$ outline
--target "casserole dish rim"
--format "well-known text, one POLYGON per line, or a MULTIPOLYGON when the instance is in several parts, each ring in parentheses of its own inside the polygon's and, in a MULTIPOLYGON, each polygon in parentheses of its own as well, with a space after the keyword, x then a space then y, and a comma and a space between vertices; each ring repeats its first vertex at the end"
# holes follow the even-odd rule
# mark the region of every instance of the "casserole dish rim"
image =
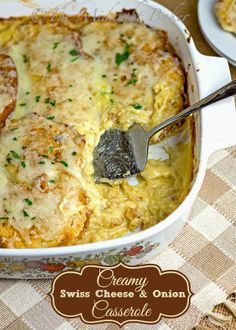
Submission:
MULTIPOLYGON (((25 248, 21 249, 15 248, 0 248, 0 257, 27 257, 60 256, 77 253, 82 253, 115 248, 140 241, 142 241, 163 231, 189 210, 201 186, 205 172, 207 159, 210 153, 203 148, 203 137, 202 116, 200 113, 200 140, 198 141, 199 145, 199 163, 197 171, 192 181, 192 186, 188 194, 183 201, 174 212, 173 212, 166 218, 148 229, 122 237, 104 241, 69 246, 41 248, 25 248)), ((190 35, 184 24, 175 14, 165 7, 153 1, 147 1, 146 4, 160 10, 165 15, 169 17, 173 17, 174 23, 187 40, 190 35)), ((197 49, 192 38, 188 42, 188 48, 194 69, 197 68, 203 58, 209 58, 211 57, 206 57, 200 54, 197 49)), ((200 90, 200 78, 197 74, 197 92, 198 98, 203 96, 200 90)), ((138 3, 143 2, 142 0, 134 0, 138 3)))

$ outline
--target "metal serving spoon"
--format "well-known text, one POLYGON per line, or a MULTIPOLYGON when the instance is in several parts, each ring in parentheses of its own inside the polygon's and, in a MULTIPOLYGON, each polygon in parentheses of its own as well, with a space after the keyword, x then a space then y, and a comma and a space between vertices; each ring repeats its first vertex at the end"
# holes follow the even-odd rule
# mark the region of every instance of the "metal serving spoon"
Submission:
POLYGON ((8 117, 14 110, 16 105, 17 97, 18 83, 18 79, 17 70, 15 64, 10 56, 6 55, 7 54, 0 53, 0 129, 5 126, 5 123, 8 117))
POLYGON ((144 128, 137 124, 135 124, 126 131, 114 128, 106 131, 102 135, 98 144, 95 148, 93 157, 94 175, 96 181, 100 182, 108 180, 115 180, 133 176, 143 171, 147 163, 149 141, 153 135, 154 135, 171 124, 176 122, 184 118, 189 115, 194 113, 211 104, 232 96, 236 94, 236 79, 230 83, 216 91, 202 100, 191 106, 160 124, 149 131, 145 131, 144 128))

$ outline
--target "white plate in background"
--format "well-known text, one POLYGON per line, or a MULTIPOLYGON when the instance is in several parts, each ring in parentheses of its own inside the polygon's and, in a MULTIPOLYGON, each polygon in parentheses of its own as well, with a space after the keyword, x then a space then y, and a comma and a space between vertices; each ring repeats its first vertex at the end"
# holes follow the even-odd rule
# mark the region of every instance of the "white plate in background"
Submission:
POLYGON ((224 56, 230 63, 236 66, 236 36, 232 33, 225 31, 218 22, 214 12, 214 8, 217 0, 198 0, 198 18, 201 30, 206 40, 209 44, 220 56, 224 56))

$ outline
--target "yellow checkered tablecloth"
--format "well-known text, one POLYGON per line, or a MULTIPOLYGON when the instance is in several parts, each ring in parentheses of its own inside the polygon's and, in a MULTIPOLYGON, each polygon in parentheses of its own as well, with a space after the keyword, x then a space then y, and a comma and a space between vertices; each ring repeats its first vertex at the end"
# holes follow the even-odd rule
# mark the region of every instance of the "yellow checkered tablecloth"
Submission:
MULTIPOLYGON (((203 186, 198 196, 187 224, 176 240, 151 262, 159 265, 163 270, 176 269, 184 273, 189 279, 191 283, 191 288, 194 293, 189 310, 181 317, 174 319, 163 319, 156 325, 127 324, 122 328, 126 330, 145 329, 168 330, 191 330, 205 314, 210 312, 214 306, 224 301, 228 295, 236 290, 236 164, 236 147, 230 149, 217 152, 210 158, 203 186)), ((0 329, 15 330, 33 329, 42 330, 98 329, 119 330, 118 326, 113 324, 89 325, 84 324, 79 318, 71 319, 66 319, 56 314, 51 305, 48 295, 51 285, 51 280, 0 280, 0 329)), ((231 330, 236 329, 233 318, 224 329, 231 330)), ((223 329, 214 325, 212 329, 223 329)), ((198 329, 211 329, 207 327, 198 329)))

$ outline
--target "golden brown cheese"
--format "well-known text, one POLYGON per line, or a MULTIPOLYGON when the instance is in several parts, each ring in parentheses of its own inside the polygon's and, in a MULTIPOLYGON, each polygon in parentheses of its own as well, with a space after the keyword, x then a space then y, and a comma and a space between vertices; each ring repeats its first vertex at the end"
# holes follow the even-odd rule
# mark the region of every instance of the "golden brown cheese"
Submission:
POLYGON ((215 12, 219 22, 224 30, 231 32, 236 33, 236 0, 218 0, 215 7, 215 12))
MULTIPOLYGON (((102 133, 110 127, 129 128, 135 121, 148 129, 183 109, 185 98, 185 76, 179 60, 168 42, 166 32, 149 28, 142 24, 125 22, 121 24, 114 21, 89 22, 73 17, 67 17, 59 24, 45 17, 37 23, 28 18, 19 18, 0 21, 0 50, 10 54, 16 64, 19 78, 19 89, 17 105, 7 125, 2 131, 0 137, 0 247, 42 247, 78 244, 104 240, 122 236, 132 231, 148 228, 163 219, 176 209, 188 193, 192 175, 192 138, 189 120, 175 130, 182 137, 175 147, 166 146, 163 150, 166 158, 149 161, 146 169, 137 177, 137 185, 131 185, 125 180, 112 184, 96 184, 93 179, 92 153, 102 133)), ((160 139, 158 134, 153 141, 160 139)))
POLYGON ((15 108, 16 104, 17 96, 18 81, 17 76, 17 71, 16 67, 11 58, 9 55, 3 54, 0 53, 0 109, 0 129, 4 126, 6 121, 8 117, 15 108))
MULTIPOLYGON (((37 240, 40 239, 40 246, 48 246, 63 245, 80 236, 89 217, 92 213, 96 212, 91 204, 91 199, 97 197, 90 193, 89 185, 92 180, 84 175, 83 170, 86 164, 83 152, 86 143, 85 138, 76 131, 64 124, 58 124, 37 114, 32 113, 21 119, 12 121, 7 127, 2 130, 0 140, 0 162, 1 166, 0 213, 5 215, 1 220, 7 220, 4 225, 16 229, 21 239, 14 233, 19 240, 23 239, 28 246, 38 246, 37 240)), ((5 239, 2 235, 1 239, 4 246, 5 239)), ((10 246, 13 236, 6 246, 10 246)))

